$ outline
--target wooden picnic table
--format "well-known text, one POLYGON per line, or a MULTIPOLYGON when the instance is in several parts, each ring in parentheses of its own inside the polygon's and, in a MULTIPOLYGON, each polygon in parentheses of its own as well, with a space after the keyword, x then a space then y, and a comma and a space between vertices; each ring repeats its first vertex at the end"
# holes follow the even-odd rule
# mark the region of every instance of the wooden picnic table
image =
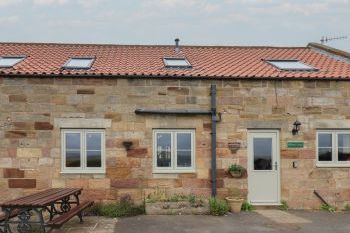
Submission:
POLYGON ((0 204, 5 214, 2 218, 3 222, 0 226, 3 226, 3 231, 0 227, 0 232, 11 232, 10 224, 17 224, 17 230, 21 233, 32 232, 32 225, 35 224, 39 225, 40 232, 45 232, 45 227, 59 227, 61 226, 70 219, 75 216, 79 217, 81 222, 83 221, 81 212, 86 208, 92 205, 94 202, 87 201, 83 203, 80 203, 79 199, 82 189, 80 188, 53 188, 9 201, 0 204), (46 222, 42 213, 48 210, 49 218, 46 222), (34 213, 38 218, 32 219, 34 213), (16 216, 17 220, 13 220, 16 216), (73 203, 74 207, 71 206, 73 203))

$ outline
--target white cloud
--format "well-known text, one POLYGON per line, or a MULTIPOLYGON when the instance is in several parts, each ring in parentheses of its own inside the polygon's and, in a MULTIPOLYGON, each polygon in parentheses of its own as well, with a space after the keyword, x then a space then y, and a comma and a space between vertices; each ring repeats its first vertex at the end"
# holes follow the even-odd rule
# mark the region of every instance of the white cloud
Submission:
POLYGON ((69 1, 67 0, 33 0, 33 4, 36 5, 48 5, 57 4, 61 4, 61 5, 66 3, 69 1))
POLYGON ((0 0, 0 7, 3 7, 13 5, 21 2, 23 0, 0 0))
POLYGON ((71 3, 69 4, 75 3, 84 7, 87 8, 93 7, 106 0, 70 0, 33 0, 33 4, 36 5, 63 5, 69 3, 71 3))
POLYGON ((17 22, 19 21, 19 17, 15 15, 14 16, 0 17, 0 24, 4 24, 4 25, 8 24, 12 24, 17 22))

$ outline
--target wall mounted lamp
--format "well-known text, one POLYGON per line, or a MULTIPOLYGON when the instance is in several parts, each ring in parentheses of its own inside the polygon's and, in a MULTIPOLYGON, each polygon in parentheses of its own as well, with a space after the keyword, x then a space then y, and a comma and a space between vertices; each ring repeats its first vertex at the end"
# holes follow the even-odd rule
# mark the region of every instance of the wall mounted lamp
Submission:
POLYGON ((293 123, 293 125, 292 134, 295 135, 297 135, 300 130, 301 123, 297 120, 293 123))

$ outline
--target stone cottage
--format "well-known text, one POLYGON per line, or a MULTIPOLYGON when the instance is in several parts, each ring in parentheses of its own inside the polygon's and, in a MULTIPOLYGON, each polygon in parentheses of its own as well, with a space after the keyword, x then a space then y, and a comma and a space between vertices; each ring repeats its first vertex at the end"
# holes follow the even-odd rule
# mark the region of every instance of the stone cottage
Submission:
POLYGON ((126 194, 139 201, 158 188, 165 188, 166 192, 225 197, 229 188, 237 187, 247 194, 247 199, 255 205, 279 205, 283 199, 293 208, 319 208, 321 203, 314 190, 331 204, 341 208, 350 202, 350 54, 323 45, 312 43, 305 47, 271 47, 179 46, 178 41, 175 46, 18 43, 0 43, 0 202, 40 190, 61 187, 82 187, 85 198, 104 201, 115 200, 126 194), (240 178, 232 178, 227 171, 230 164, 239 164, 246 168, 246 174, 240 178))

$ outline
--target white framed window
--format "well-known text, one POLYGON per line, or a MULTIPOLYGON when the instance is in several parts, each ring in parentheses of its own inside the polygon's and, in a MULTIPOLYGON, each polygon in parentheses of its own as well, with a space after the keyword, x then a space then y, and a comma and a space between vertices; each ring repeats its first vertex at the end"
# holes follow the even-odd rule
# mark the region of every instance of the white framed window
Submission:
POLYGON ((350 167, 350 130, 317 130, 316 148, 317 166, 322 167, 350 167))
POLYGON ((192 68, 192 66, 190 62, 185 58, 178 58, 170 57, 169 57, 162 58, 166 68, 192 68))
POLYGON ((26 58, 23 56, 2 56, 4 57, 0 57, 0 68, 10 68, 14 66, 24 60, 26 58))
POLYGON ((105 173, 105 134, 104 130, 90 129, 65 129, 61 131, 62 151, 62 165, 61 167, 62 173, 105 173))
POLYGON ((318 71, 315 68, 302 62, 298 60, 266 60, 267 62, 273 66, 274 66, 281 70, 294 71, 318 71))
POLYGON ((68 69, 90 69, 92 65, 95 60, 95 58, 91 57, 71 57, 63 66, 63 68, 68 69))
POLYGON ((182 130, 164 129, 155 129, 153 132, 153 173, 190 173, 195 172, 195 131, 186 129, 182 130))

